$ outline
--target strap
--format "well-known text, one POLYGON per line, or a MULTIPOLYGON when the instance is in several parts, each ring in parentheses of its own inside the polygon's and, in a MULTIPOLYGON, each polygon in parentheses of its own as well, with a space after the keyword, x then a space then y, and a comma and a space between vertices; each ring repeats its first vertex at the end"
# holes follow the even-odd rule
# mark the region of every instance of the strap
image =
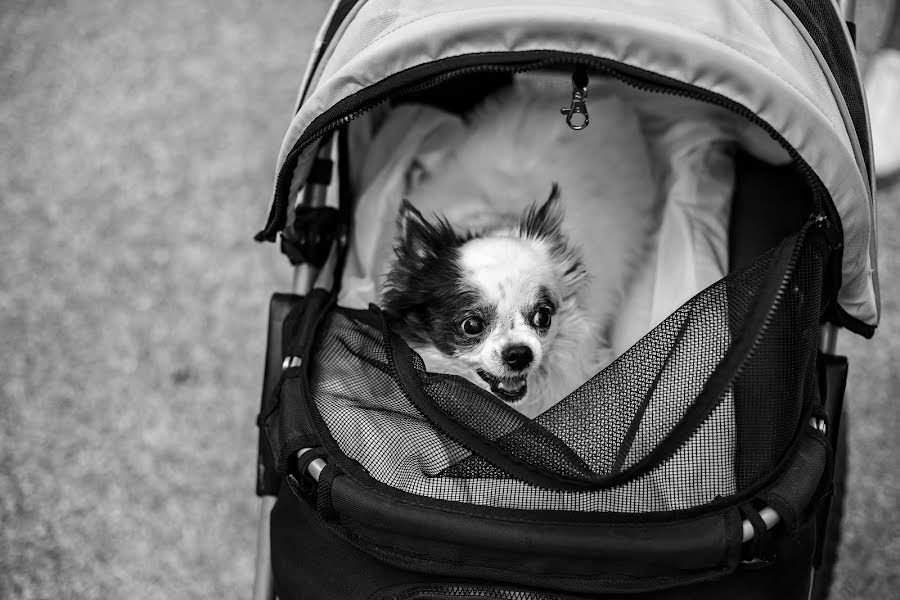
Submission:
POLYGON ((770 535, 768 528, 757 510, 753 508, 751 504, 747 503, 739 507, 742 516, 750 522, 754 531, 754 536, 748 543, 744 556, 745 560, 751 560, 759 558, 763 558, 761 554, 769 545, 770 535))
POLYGON ((322 459, 327 461, 327 453, 320 447, 316 447, 304 452, 297 460, 296 472, 298 481, 297 482, 300 492, 308 499, 313 498, 316 492, 317 484, 316 480, 309 474, 308 469, 310 463, 317 459, 322 459))
POLYGON ((332 488, 334 480, 341 472, 332 462, 327 462, 319 477, 318 484, 317 509, 321 516, 326 520, 335 520, 337 516, 332 500, 332 488))

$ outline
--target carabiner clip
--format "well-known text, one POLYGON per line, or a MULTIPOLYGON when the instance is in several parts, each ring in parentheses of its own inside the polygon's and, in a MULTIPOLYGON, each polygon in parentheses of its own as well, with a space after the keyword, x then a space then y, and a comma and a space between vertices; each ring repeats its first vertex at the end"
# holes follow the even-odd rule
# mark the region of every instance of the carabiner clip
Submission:
POLYGON ((589 125, 589 117, 585 100, 587 96, 588 77, 585 69, 580 64, 573 73, 572 80, 573 86, 571 103, 569 107, 564 107, 560 109, 561 114, 566 115, 566 122, 571 129, 579 131, 585 128, 589 125))

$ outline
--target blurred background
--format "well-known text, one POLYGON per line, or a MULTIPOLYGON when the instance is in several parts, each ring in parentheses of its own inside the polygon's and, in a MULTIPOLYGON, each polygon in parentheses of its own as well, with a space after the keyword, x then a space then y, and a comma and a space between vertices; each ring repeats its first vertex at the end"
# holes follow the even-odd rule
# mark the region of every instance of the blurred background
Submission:
MULTIPOLYGON (((327 9, 327 0, 249 2, 233 0, 158 0, 154 2, 5 0, 0 3, 0 404, 0 598, 247 598, 251 589, 257 507, 254 494, 256 429, 269 295, 290 288, 290 271, 274 246, 255 244, 250 238, 264 224, 279 143, 288 124, 313 37, 327 9)), ((885 181, 879 191, 883 321, 873 342, 844 336, 839 349, 850 355, 850 481, 840 560, 831 598, 889 598, 900 590, 900 490, 897 393, 900 388, 900 239, 900 183, 885 181)), ((863 65, 882 41, 900 38, 886 19, 889 0, 861 0, 858 10, 863 65)))

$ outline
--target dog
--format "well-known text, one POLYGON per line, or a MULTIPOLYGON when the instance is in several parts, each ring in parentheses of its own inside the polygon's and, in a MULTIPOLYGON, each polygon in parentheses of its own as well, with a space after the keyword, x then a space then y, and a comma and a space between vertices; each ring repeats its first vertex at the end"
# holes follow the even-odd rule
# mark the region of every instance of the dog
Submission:
POLYGON ((452 151, 436 159, 416 161, 406 175, 405 200, 399 210, 393 252, 382 288, 381 304, 390 323, 422 357, 429 371, 459 374, 531 418, 542 413, 608 364, 623 348, 613 348, 616 321, 655 228, 656 200, 638 119, 628 105, 614 98, 595 98, 590 130, 573 133, 560 118, 559 106, 567 99, 557 86, 531 81, 522 81, 487 99, 466 117, 466 133, 454 141, 452 151))
POLYGON ((479 231, 460 231, 440 215, 428 220, 408 201, 404 201, 400 210, 394 260, 382 296, 382 307, 391 327, 407 340, 420 355, 430 371, 461 375, 494 394, 498 398, 525 413, 539 412, 561 398, 592 375, 597 364, 596 327, 590 321, 582 299, 588 275, 581 256, 562 231, 563 214, 559 187, 554 184, 545 202, 529 206, 517 219, 479 231))

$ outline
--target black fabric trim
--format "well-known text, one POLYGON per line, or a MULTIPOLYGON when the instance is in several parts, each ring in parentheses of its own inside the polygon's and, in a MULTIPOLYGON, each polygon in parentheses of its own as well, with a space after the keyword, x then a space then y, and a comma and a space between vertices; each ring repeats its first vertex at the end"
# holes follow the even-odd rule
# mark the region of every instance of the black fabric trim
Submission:
POLYGON ((340 472, 338 468, 331 462, 327 462, 320 474, 318 481, 318 491, 316 508, 320 515, 326 520, 332 520, 338 517, 334 508, 332 496, 333 485, 340 472))
MULTIPOLYGON (((802 521, 802 516, 811 509, 820 486, 821 478, 826 475, 827 457, 830 447, 825 435, 809 426, 804 424, 800 447, 791 457, 791 463, 784 476, 758 496, 777 512, 787 527, 793 527, 802 521)), ((803 423, 807 423, 812 412, 806 410, 803 423)))
POLYGON ((431 562, 454 562, 471 566, 503 565, 504 572, 518 570, 531 557, 546 555, 542 560, 544 577, 551 573, 569 577, 590 577, 593 572, 618 571, 613 565, 621 566, 622 577, 663 577, 677 582, 677 575, 709 569, 721 570, 731 554, 728 529, 733 521, 718 513, 691 520, 651 524, 644 523, 587 525, 579 522, 526 525, 515 520, 482 518, 462 512, 456 513, 430 509, 374 493, 347 476, 334 479, 332 499, 341 523, 349 527, 356 535, 382 549, 405 549, 406 554, 417 555, 431 562))
POLYGON ((754 531, 754 535, 745 549, 745 560, 751 560, 757 558, 761 558, 761 552, 767 547, 770 535, 768 527, 757 510, 751 504, 747 503, 740 507, 740 514, 751 523, 754 531))
POLYGON ((850 364, 845 356, 828 354, 819 352, 818 357, 817 368, 820 403, 827 419, 829 441, 833 449, 838 447, 839 443, 847 378, 850 364))
MULTIPOLYGON (((629 428, 624 437, 611 470, 612 473, 619 473, 632 447, 633 442, 643 421, 643 417, 661 379, 673 356, 670 354, 663 365, 658 372, 637 410, 629 428)), ((674 340, 673 345, 677 345, 683 337, 693 319, 693 315, 691 313, 682 324, 674 340)))
MULTIPOLYGON (((459 583, 470 586, 483 586, 492 592, 505 586, 534 588, 553 598, 563 599, 567 593, 582 593, 578 598, 594 598, 615 585, 621 595, 602 596, 609 599, 625 600, 651 583, 643 578, 620 576, 609 562, 595 561, 593 576, 562 579, 558 574, 542 575, 521 564, 517 570, 504 570, 492 565, 468 565, 465 553, 461 554, 462 561, 436 562, 424 556, 397 548, 376 546, 339 523, 326 522, 306 503, 300 502, 288 491, 283 490, 272 514, 272 553, 277 595, 284 600, 380 600, 385 593, 413 585, 441 586, 459 583)), ((770 570, 749 572, 740 569, 724 578, 732 569, 715 569, 710 571, 682 573, 680 577, 658 577, 652 582, 659 591, 639 596, 648 600, 687 600, 729 598, 740 600, 776 597, 770 570)), ((808 569, 790 563, 795 578, 808 580, 808 569)), ((507 597, 495 594, 476 596, 510 600, 536 600, 527 595, 507 597)))
POLYGON ((342 277, 346 262, 354 223, 355 196, 351 184, 349 158, 350 154, 348 147, 348 129, 344 127, 337 132, 338 160, 338 180, 339 212, 342 229, 337 239, 337 259, 333 273, 332 294, 335 301, 340 291, 342 283, 342 277))
POLYGON ((868 324, 850 315, 843 307, 834 302, 832 309, 835 315, 834 321, 841 326, 854 333, 860 335, 866 339, 870 339, 874 336, 877 326, 868 324))
MULTIPOLYGON (((315 73, 330 44, 341 25, 351 11, 360 0, 342 0, 339 6, 337 7, 327 28, 317 55, 309 74, 311 76, 315 73)), ((299 111, 306 97, 299 99, 295 112, 299 111)))
POLYGON ((460 582, 432 583, 421 583, 401 585, 380 590, 368 600, 436 600, 440 599, 479 600, 489 599, 494 600, 584 600, 583 596, 573 596, 556 592, 549 593, 534 589, 525 589, 521 587, 510 587, 500 584, 476 584, 465 581, 460 582))
POLYGON ((836 82, 848 109, 859 143, 863 157, 867 176, 871 178, 872 168, 869 150, 869 139, 864 102, 860 82, 857 77, 856 66, 853 51, 844 33, 844 21, 831 3, 820 0, 783 0, 784 4, 794 13, 808 33, 824 58, 836 82))
POLYGON ((450 57, 404 70, 344 98, 316 117, 303 132, 285 158, 277 176, 274 196, 266 225, 253 238, 258 242, 274 242, 278 232, 284 228, 287 218, 286 199, 289 195, 295 169, 302 149, 339 117, 349 115, 363 107, 373 105, 387 99, 391 93, 422 82, 430 77, 449 77, 474 67, 479 68, 486 64, 490 70, 508 69, 512 71, 530 67, 538 68, 552 52, 537 50, 515 52, 477 53, 450 57))

